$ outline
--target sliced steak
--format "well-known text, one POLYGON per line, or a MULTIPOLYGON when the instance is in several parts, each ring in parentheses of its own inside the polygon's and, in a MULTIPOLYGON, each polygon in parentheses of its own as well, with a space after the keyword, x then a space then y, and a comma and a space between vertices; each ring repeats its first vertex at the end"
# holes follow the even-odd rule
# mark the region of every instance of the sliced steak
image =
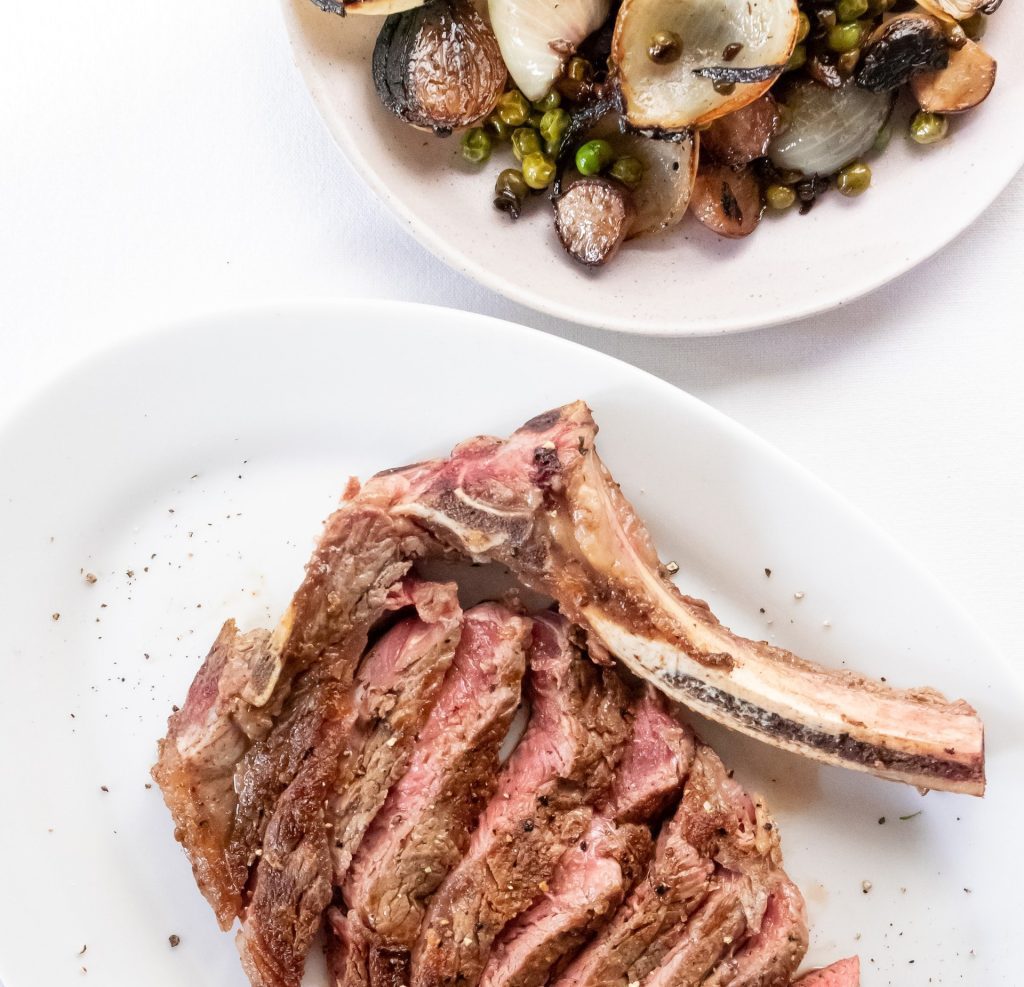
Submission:
POLYGON ((737 886, 747 880, 727 872, 716 876, 716 886, 683 928, 679 929, 674 944, 661 963, 643 982, 643 987, 700 987, 708 975, 721 959, 732 952, 743 936, 746 926, 745 913, 741 894, 737 886))
POLYGON ((416 742, 406 773, 396 782, 357 850, 342 893, 350 910, 347 921, 364 925, 361 942, 387 954, 389 971, 398 952, 411 950, 417 939, 429 896, 466 852, 475 823, 494 790, 499 768, 498 752, 518 706, 532 624, 499 604, 478 605, 466 613, 460 642, 438 698, 416 742))
POLYGON ((183 707, 169 718, 167 737, 158 744, 159 758, 152 772, 175 822, 175 836, 190 858, 197 885, 212 907, 222 929, 227 930, 243 908, 240 890, 225 857, 237 803, 233 780, 236 765, 254 740, 266 735, 273 723, 267 713, 247 702, 242 695, 269 647, 270 633, 262 629, 239 635, 235 622, 229 620, 223 627, 190 688, 183 707))
POLYGON ((794 987, 860 987, 860 963, 857 955, 837 961, 827 967, 807 973, 794 982, 794 987))
POLYGON ((532 714, 525 734, 503 770, 495 794, 483 812, 463 862, 450 873, 432 899, 413 956, 411 983, 416 987, 476 987, 495 939, 505 925, 532 905, 543 892, 561 855, 581 838, 593 815, 592 804, 606 792, 628 729, 623 713, 629 699, 614 670, 597 668, 570 643, 568 621, 556 615, 544 615, 535 619, 528 680, 532 714))
POLYGON ((452 551, 505 564, 529 586, 556 599, 562 612, 637 674, 686 705, 735 730, 809 757, 918 786, 981 795, 984 790, 984 729, 976 711, 963 701, 950 702, 932 689, 898 690, 847 671, 817 666, 782 649, 736 635, 717 620, 705 602, 680 594, 661 565, 648 532, 593 448, 597 429, 587 405, 577 402, 535 417, 507 439, 475 438, 456 447, 449 460, 419 465, 404 476, 406 490, 398 494, 396 473, 386 475, 392 491, 391 515, 415 524, 452 551))
POLYGON ((330 899, 340 860, 346 870, 352 850, 406 762, 415 734, 425 721, 455 650, 462 619, 454 584, 437 585, 408 580, 396 597, 416 604, 420 616, 403 620, 387 631, 362 660, 351 686, 342 675, 323 678, 330 665, 322 660, 309 674, 315 684, 302 690, 308 705, 318 702, 319 728, 302 736, 310 743, 294 776, 277 800, 258 851, 251 898, 236 941, 247 973, 256 987, 299 987, 306 954, 330 899))
POLYGON ((596 815, 578 843, 569 849, 560 860, 543 898, 504 928, 495 943, 480 982, 480 987, 542 987, 588 938, 591 933, 605 923, 646 868, 653 848, 651 836, 646 826, 634 824, 618 826, 603 815, 596 815))
POLYGON ((723 961, 701 987, 787 987, 807 951, 808 937, 804 901, 799 889, 779 870, 774 877, 759 931, 749 937, 734 956, 723 961))
POLYGON ((658 819, 678 797, 693 760, 695 751, 695 738, 691 729, 675 720, 668 711, 665 697, 652 687, 647 687, 634 707, 630 738, 617 769, 611 789, 602 811, 617 822, 646 822, 658 819))

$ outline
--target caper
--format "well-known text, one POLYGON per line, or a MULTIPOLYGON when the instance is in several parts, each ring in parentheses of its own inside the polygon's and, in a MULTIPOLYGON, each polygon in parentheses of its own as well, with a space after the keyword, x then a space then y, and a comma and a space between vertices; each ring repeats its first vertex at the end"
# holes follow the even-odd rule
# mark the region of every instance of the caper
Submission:
POLYGON ((522 172, 523 178, 529 187, 536 190, 547 188, 553 180, 556 172, 556 164, 552 157, 540 151, 525 155, 522 164, 522 172))
POLYGON ((846 53, 856 50, 862 42, 866 33, 865 26, 860 22, 854 22, 837 24, 829 29, 826 36, 827 47, 835 53, 846 53))
POLYGON ((630 187, 638 185, 643 177, 645 169, 642 161, 635 157, 625 156, 617 159, 610 168, 609 174, 630 187))
POLYGON ((520 214, 523 202, 529 190, 522 172, 517 169, 511 168, 503 170, 498 176, 495 185, 495 194, 494 203, 495 207, 508 213, 512 219, 517 219, 520 214))
POLYGON ((837 19, 841 22, 850 22, 855 21, 863 16, 869 9, 869 4, 868 0, 837 0, 835 8, 837 19))
POLYGON ((784 69, 785 72, 791 72, 801 68, 807 63, 807 49, 805 44, 797 44, 794 48, 792 53, 784 69))
POLYGON ((942 140, 947 135, 949 124, 947 118, 939 114, 918 111, 912 118, 910 124, 910 137, 919 144, 926 145, 935 143, 942 140))
POLYGON ((651 36, 648 46, 648 56, 652 62, 661 65, 671 64, 680 58, 682 51, 682 40, 678 34, 672 31, 659 31, 651 36))
POLYGON ((851 76, 856 68, 860 58, 861 51, 858 47, 853 50, 843 53, 836 59, 836 65, 839 72, 842 77, 847 78, 851 76))
POLYGON ((527 122, 531 111, 531 106, 522 93, 517 90, 510 90, 502 95, 499 100, 495 111, 500 120, 512 127, 518 127, 527 122))
POLYGON ((576 169, 584 176, 591 176, 599 174, 613 159, 614 153, 611 145, 606 141, 598 139, 587 142, 578 149, 575 156, 576 169))
POLYGON ((836 177, 836 188, 843 195, 849 197, 857 197, 867 190, 870 185, 872 176, 871 169, 866 163, 858 161, 844 167, 836 177))
POLYGON ((495 111, 487 119, 485 124, 487 128, 491 133, 493 137, 501 141, 509 140, 514 129, 513 127, 505 123, 495 111))
POLYGON ((584 58, 577 56, 570 59, 565 70, 565 77, 569 80, 576 83, 584 83, 588 81, 592 78, 593 72, 592 67, 588 61, 584 58))
POLYGON ((712 82, 712 87, 716 93, 725 96, 731 95, 735 92, 736 86, 736 82, 729 82, 717 79, 712 82))
POLYGON ((804 41, 810 33, 810 20, 806 13, 800 11, 799 16, 798 31, 796 40, 798 43, 804 41))
POLYGON ((969 39, 974 41, 978 41, 984 36, 987 25, 987 20, 984 14, 976 13, 970 17, 959 23, 969 39))
POLYGON ((744 48, 743 43, 737 42, 733 42, 724 47, 722 55, 723 61, 730 62, 734 60, 744 48))
POLYGON ((490 157, 492 149, 492 140, 487 131, 480 127, 474 127, 467 130, 463 135, 461 142, 461 150, 463 158, 471 162, 479 164, 484 162, 490 157))
POLYGON ((553 88, 547 95, 540 100, 534 102, 533 105, 534 110, 544 113, 557 108, 561 105, 561 94, 553 88))
POLYGON ((561 149, 563 137, 571 121, 570 115, 565 109, 558 108, 547 111, 543 115, 538 129, 540 136, 544 141, 547 153, 557 157, 561 149))
POLYGON ((796 202, 796 194, 794 190, 786 185, 778 184, 770 184, 765 191, 765 200, 768 207, 774 210, 782 211, 791 207, 796 202))
POLYGON ((823 29, 827 30, 835 26, 837 22, 837 18, 835 9, 830 7, 824 7, 816 10, 816 16, 820 25, 823 29))
POLYGON ((514 129, 511 139, 513 154, 520 163, 527 155, 540 152, 542 148, 541 138, 537 131, 531 127, 522 127, 514 129))

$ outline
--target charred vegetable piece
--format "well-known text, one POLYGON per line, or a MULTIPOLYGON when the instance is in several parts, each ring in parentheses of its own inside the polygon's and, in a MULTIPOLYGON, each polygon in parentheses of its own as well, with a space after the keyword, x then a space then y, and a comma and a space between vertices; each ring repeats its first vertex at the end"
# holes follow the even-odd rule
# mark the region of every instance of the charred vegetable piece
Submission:
POLYGON ((798 171, 807 176, 832 174, 871 150, 891 111, 893 100, 892 94, 880 94, 861 89, 850 79, 835 89, 827 89, 808 79, 795 82, 786 94, 787 129, 773 138, 768 150, 769 159, 778 169, 798 171))
POLYGON ((719 162, 734 167, 743 166, 766 154, 768 146, 779 125, 780 115, 777 102, 770 93, 766 93, 750 104, 713 122, 701 135, 702 150, 719 162))
POLYGON ((987 97, 994 86, 997 69, 996 61, 976 43, 967 38, 961 48, 949 51, 948 65, 935 71, 918 73, 911 80, 911 88, 914 96, 922 110, 934 113, 959 113, 975 107, 987 97))
POLYGON ((701 163, 691 199, 690 208, 696 218, 705 226, 722 236, 729 238, 738 238, 747 236, 758 226, 764 207, 760 184, 751 169, 734 170, 718 163, 701 163))
POLYGON ((628 188, 619 182, 600 177, 578 179, 554 201, 555 228, 562 245, 574 260, 589 267, 601 266, 613 257, 627 237, 635 212, 632 194, 628 188))
POLYGON ((627 120, 636 129, 672 132, 707 123, 753 101, 769 88, 790 59, 800 26, 798 6, 794 0, 624 0, 617 15, 611 53, 611 67, 617 75, 627 120), (652 39, 675 35, 682 41, 678 56, 666 62, 657 46, 658 60, 651 59, 652 39), (732 58, 722 65, 726 50, 732 58))
POLYGON ((912 12, 899 15, 884 23, 873 33, 866 43, 855 78, 858 86, 873 92, 890 92, 908 83, 914 73, 924 69, 940 69, 947 66, 949 59, 949 43, 940 23, 933 17, 926 14, 912 12))
POLYGON ((427 5, 387 18, 377 39, 372 60, 372 74, 379 97, 388 109, 407 122, 443 134, 480 121, 494 108, 504 88, 507 73, 494 35, 469 0, 434 0, 427 5))

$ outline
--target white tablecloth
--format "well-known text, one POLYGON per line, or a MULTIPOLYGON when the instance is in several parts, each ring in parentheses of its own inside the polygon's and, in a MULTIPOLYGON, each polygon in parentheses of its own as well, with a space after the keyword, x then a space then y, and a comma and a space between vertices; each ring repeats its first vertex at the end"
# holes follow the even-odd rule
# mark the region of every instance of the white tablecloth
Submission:
MULTIPOLYGON (((1013 658, 1023 638, 1024 476, 1024 175, 965 235, 933 260, 867 299, 799 324, 738 336, 700 340, 657 340, 609 334, 536 315, 454 274, 408 237, 365 188, 335 148, 294 70, 274 0, 178 0, 168 3, 110 0, 70 3, 5 0, 0 18, 0 417, 58 372, 98 348, 186 313, 297 296, 368 296, 419 300, 497 315, 565 336, 648 369, 736 417, 804 463, 872 515, 956 593, 1013 658)), ((0 496, 4 471, 32 465, 0 463, 0 496)), ((957 189, 937 190, 936 208, 957 189)))

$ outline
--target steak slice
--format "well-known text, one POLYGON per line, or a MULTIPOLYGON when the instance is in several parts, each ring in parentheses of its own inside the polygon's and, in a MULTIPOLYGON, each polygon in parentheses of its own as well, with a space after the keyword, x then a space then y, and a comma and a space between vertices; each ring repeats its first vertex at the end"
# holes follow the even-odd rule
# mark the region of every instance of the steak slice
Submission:
POLYGON ((237 802, 233 782, 236 765, 254 739, 264 736, 271 727, 270 715, 243 699, 246 684, 252 680, 269 646, 270 632, 261 629, 240 635, 233 620, 226 621, 190 688, 184 705, 169 718, 167 737, 158 743, 158 760, 152 772, 175 822, 175 838, 182 844, 191 861, 196 884, 213 909, 222 929, 227 930, 242 908, 241 894, 225 857, 237 802))
POLYGON ((582 837, 593 815, 592 804, 607 791, 627 729, 623 713, 628 701, 625 688, 612 669, 596 667, 571 644, 567 620, 549 613, 535 619, 528 678, 531 717, 524 736, 501 773, 495 794, 484 810, 463 861, 444 880, 431 902, 412 958, 412 987, 476 987, 495 938, 506 924, 528 908, 542 894, 563 852, 582 837))
POLYGON ((277 800, 263 836, 248 906, 236 940, 246 973, 255 987, 299 987, 306 954, 330 900, 340 859, 346 869, 350 854, 406 761, 416 732, 425 720, 453 656, 461 623, 455 584, 434 585, 411 580, 404 583, 392 602, 414 602, 420 615, 403 620, 387 631, 362 660, 352 685, 325 660, 310 669, 311 685, 301 687, 304 704, 316 707, 318 729, 301 735, 308 743, 294 777, 277 800))
POLYGON ((837 961, 827 967, 807 973, 794 982, 794 987, 860 987, 860 965, 858 956, 854 956, 837 961))
POLYGON ((634 824, 618 826, 603 815, 596 815, 581 840, 562 855, 544 898, 506 926, 496 941, 480 982, 480 987, 543 987, 551 976, 587 939, 591 933, 605 923, 646 868, 653 848, 650 833, 646 826, 634 824))
POLYGON ((745 913, 741 893, 738 888, 746 879, 725 872, 716 876, 716 886, 683 928, 679 930, 675 943, 662 962, 643 982, 643 987, 700 987, 722 957, 732 952, 735 944, 740 942, 746 927, 745 913))
POLYGON ((398 492, 395 472, 387 474, 394 516, 415 523, 450 550, 504 563, 531 588, 553 597, 566 617, 590 631, 597 644, 677 700, 732 729, 811 758, 922 787, 982 795, 984 788, 983 724, 965 701, 950 702, 930 688, 901 691, 849 672, 817 666, 782 649, 743 638, 721 625, 704 602, 680 594, 659 562, 650 535, 593 448, 597 429, 587 405, 577 402, 532 418, 507 440, 477 437, 456 447, 449 460, 419 465, 407 474, 405 492, 398 492))
MULTIPOLYGON (((406 959, 416 941, 429 897, 466 852, 476 820, 493 792, 499 768, 498 752, 520 701, 522 678, 533 624, 498 604, 486 603, 466 612, 461 639, 437 700, 416 742, 406 773, 395 783, 355 854, 342 892, 350 913, 332 915, 331 927, 346 923, 345 942, 338 945, 344 955, 333 966, 342 971, 353 970, 351 957, 372 950, 388 959, 381 967, 391 976, 401 954, 406 959)), ((368 955, 358 969, 377 969, 373 955, 368 955)))

